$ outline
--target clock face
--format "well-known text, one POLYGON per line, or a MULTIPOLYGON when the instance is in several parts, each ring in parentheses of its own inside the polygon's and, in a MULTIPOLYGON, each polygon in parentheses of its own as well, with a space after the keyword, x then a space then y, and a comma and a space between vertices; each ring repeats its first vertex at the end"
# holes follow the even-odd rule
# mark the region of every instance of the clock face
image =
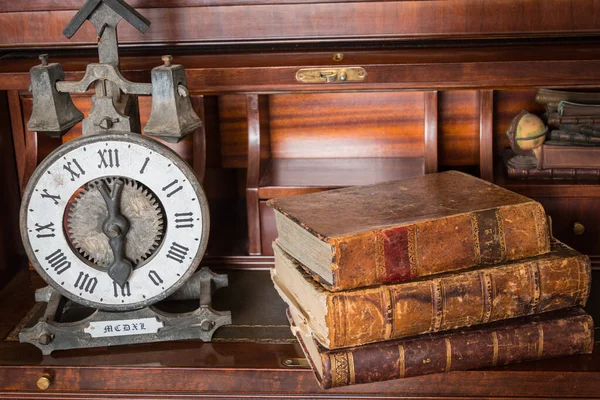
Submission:
POLYGON ((78 303, 105 310, 129 310, 143 307, 168 297, 187 280, 195 270, 204 254, 208 238, 209 220, 206 197, 189 166, 166 146, 138 134, 108 133, 100 135, 83 136, 60 147, 46 158, 35 171, 27 186, 21 208, 21 233, 29 259, 43 278, 63 295, 78 303), (101 192, 102 187, 114 195, 116 186, 122 186, 119 204, 120 213, 128 220, 128 229, 124 236, 124 256, 133 268, 125 283, 121 286, 108 275, 109 268, 115 257, 110 240, 103 228, 109 214, 107 203, 101 192))

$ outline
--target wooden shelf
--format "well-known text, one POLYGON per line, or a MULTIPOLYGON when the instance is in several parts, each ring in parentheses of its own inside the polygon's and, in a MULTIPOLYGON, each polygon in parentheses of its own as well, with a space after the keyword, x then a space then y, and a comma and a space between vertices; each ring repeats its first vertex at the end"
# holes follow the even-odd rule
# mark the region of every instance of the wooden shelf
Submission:
POLYGON ((268 199, 312 192, 341 187, 370 184, 386 181, 422 175, 424 171, 425 162, 423 157, 416 158, 332 158, 310 159, 271 159, 268 164, 260 180, 258 192, 260 199, 268 199))
POLYGON ((475 371, 455 372, 340 388, 324 391, 319 388, 311 370, 301 367, 285 367, 284 359, 304 358, 298 344, 291 338, 284 314, 284 305, 275 292, 266 271, 229 271, 230 287, 217 292, 212 305, 217 309, 232 309, 234 326, 220 328, 211 344, 194 341, 146 344, 117 347, 61 351, 45 357, 32 345, 3 340, 10 325, 16 325, 33 305, 33 290, 27 271, 22 271, 0 294, 0 397, 14 398, 27 394, 28 398, 43 394, 36 387, 36 380, 45 373, 53 376, 52 385, 43 395, 55 398, 119 398, 132 392, 148 398, 203 397, 245 397, 249 395, 282 398, 287 397, 316 399, 331 396, 344 399, 381 396, 387 398, 407 397, 536 397, 545 393, 560 397, 597 397, 600 392, 600 343, 596 344, 594 355, 574 356, 475 371))

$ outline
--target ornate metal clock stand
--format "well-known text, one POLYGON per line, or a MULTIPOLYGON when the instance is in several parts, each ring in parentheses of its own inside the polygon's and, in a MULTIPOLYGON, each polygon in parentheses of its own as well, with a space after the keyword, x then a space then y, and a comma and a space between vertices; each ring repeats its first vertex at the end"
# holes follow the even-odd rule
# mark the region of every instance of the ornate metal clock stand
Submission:
POLYGON ((40 56, 41 64, 31 69, 33 109, 28 129, 59 138, 83 119, 83 136, 59 147, 40 164, 32 176, 24 193, 21 210, 21 232, 28 257, 38 272, 50 285, 36 292, 36 300, 47 304, 44 314, 35 325, 21 330, 20 341, 34 344, 46 355, 56 350, 187 339, 210 341, 216 328, 231 323, 231 313, 211 309, 212 292, 229 284, 226 275, 218 275, 205 268, 195 272, 206 250, 209 228, 208 207, 206 197, 191 168, 166 146, 141 135, 137 95, 152 95, 152 110, 144 134, 175 143, 202 125, 193 110, 186 85, 185 72, 181 65, 172 65, 170 56, 163 56, 164 65, 152 69, 152 84, 129 82, 120 74, 117 35, 117 25, 122 18, 144 33, 151 23, 122 0, 87 0, 63 32, 70 39, 87 19, 95 26, 98 38, 99 63, 88 65, 83 79, 78 82, 65 81, 61 65, 48 63, 47 55, 40 56), (73 104, 69 93, 85 93, 93 84, 95 91, 89 116, 84 120, 81 112, 73 104), (164 300, 193 300, 198 306, 193 311, 172 313, 156 307, 155 303, 164 300), (80 306, 91 307, 91 313, 79 320, 65 317, 80 306))

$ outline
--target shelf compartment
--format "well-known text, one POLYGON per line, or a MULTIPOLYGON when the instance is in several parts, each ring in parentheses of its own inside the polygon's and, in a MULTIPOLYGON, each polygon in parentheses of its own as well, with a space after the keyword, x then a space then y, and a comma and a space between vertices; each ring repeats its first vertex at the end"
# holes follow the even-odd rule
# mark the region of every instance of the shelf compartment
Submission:
POLYGON ((362 185, 423 175, 425 166, 425 161, 423 157, 413 158, 330 158, 308 159, 271 159, 262 175, 258 190, 260 199, 268 199, 349 186, 362 185))

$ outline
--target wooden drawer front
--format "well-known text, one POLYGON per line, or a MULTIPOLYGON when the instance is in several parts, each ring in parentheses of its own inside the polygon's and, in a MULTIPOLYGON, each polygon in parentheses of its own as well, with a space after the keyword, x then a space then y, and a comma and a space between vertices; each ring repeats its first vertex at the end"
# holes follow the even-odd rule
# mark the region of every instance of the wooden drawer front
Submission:
POLYGON ((590 255, 596 255, 600 254, 600 215, 600 198, 543 198, 538 200, 542 203, 547 213, 552 218, 553 232, 554 237, 581 252, 590 255), (575 226, 579 224, 582 226, 575 226))

